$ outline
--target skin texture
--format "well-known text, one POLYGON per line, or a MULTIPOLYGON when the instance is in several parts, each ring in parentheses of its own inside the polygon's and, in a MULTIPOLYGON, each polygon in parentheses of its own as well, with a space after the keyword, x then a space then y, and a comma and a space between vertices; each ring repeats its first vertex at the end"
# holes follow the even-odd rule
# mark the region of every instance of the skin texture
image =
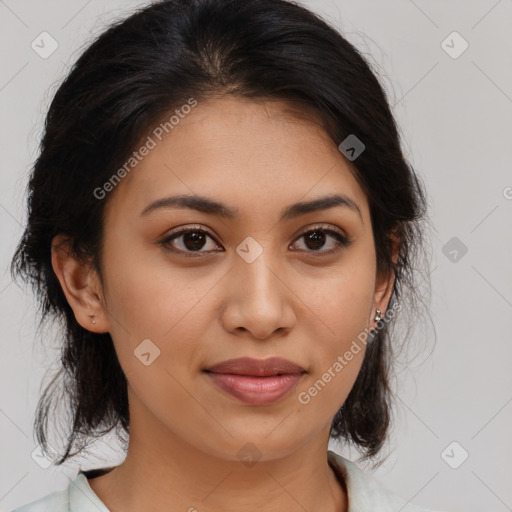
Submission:
POLYGON ((330 423, 351 390, 363 360, 364 348, 306 406, 298 401, 298 394, 310 388, 365 329, 374 327, 375 308, 386 311, 394 278, 376 275, 376 259, 367 198, 349 169, 353 164, 343 157, 313 114, 293 115, 290 103, 224 98, 201 102, 130 172, 107 198, 101 280, 90 264, 74 259, 56 237, 53 248, 53 266, 78 322, 91 332, 110 332, 129 386, 130 442, 127 459, 109 474, 89 480, 91 487, 112 512, 141 510, 276 511, 347 511, 346 491, 326 462, 330 423), (262 359, 277 355, 297 363, 307 371, 294 392, 270 405, 250 406, 226 394, 212 384, 202 369, 225 360, 245 356, 262 359), (239 209, 235 220, 187 209, 161 208, 140 216, 150 202, 175 194, 198 194, 239 209), (311 213, 280 222, 281 211, 290 204, 336 193, 347 195, 358 204, 361 215, 343 205, 311 213), (169 248, 187 251, 183 235, 164 245, 158 244, 176 227, 202 228, 209 232, 198 258, 172 253, 169 248), (338 231, 352 242, 331 255, 321 255, 337 245, 336 239, 326 233, 325 245, 318 250, 301 234, 318 225, 338 231), (249 264, 235 250, 249 235, 264 249, 261 255, 249 264), (148 367, 133 355, 138 345, 149 338, 161 353, 148 367), (250 442, 258 448, 261 458, 251 468, 240 461, 239 451, 250 442))

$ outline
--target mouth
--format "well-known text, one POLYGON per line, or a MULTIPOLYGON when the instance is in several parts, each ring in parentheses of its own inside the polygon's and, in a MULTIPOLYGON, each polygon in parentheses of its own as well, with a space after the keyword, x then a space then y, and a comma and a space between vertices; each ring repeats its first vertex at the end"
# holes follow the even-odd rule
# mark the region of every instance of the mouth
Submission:
POLYGON ((300 366, 290 361, 280 358, 272 358, 261 360, 246 358, 239 358, 222 362, 204 370, 204 372, 219 389, 230 396, 249 405, 266 405, 277 401, 285 397, 296 387, 306 371, 300 366))
POLYGON ((307 372, 301 366, 283 358, 273 357, 267 359, 261 360, 244 357, 245 358, 232 359, 219 363, 211 367, 205 369, 207 372, 229 374, 264 377, 285 375, 302 374, 307 372))

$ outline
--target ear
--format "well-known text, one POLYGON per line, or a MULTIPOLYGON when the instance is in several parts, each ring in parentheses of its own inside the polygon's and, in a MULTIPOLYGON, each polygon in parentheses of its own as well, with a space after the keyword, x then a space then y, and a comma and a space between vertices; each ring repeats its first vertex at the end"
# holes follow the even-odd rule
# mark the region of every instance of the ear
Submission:
POLYGON ((77 322, 84 328, 92 332, 99 333, 108 332, 110 328, 106 311, 101 283, 98 275, 90 263, 79 260, 71 254, 68 238, 61 234, 54 237, 52 241, 52 266, 68 302, 74 313, 77 322))
MULTIPOLYGON (((373 308, 371 314, 370 324, 375 328, 377 327, 377 322, 375 322, 376 309, 380 309, 382 317, 386 313, 393 290, 396 275, 393 271, 388 275, 384 275, 377 270, 373 308)), ((400 239, 394 234, 390 235, 392 242, 392 260, 395 265, 397 261, 400 245, 400 239)))

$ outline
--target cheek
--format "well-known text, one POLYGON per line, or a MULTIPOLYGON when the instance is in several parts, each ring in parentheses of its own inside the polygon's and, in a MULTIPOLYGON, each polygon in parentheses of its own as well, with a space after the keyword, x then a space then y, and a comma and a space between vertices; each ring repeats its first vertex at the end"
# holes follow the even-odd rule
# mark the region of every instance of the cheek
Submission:
POLYGON ((108 282, 108 297, 111 332, 117 356, 132 390, 141 402, 151 409, 156 416, 162 416, 162 420, 171 421, 168 411, 182 411, 184 415, 200 415, 202 411, 194 409, 194 403, 187 392, 191 373, 197 366, 200 340, 204 338, 205 328, 208 318, 203 302, 218 280, 211 275, 200 279, 195 278, 190 272, 165 269, 140 258, 132 257, 119 262, 111 267, 108 282))
POLYGON ((204 270, 176 266, 160 250, 153 247, 125 250, 115 240, 109 244, 111 248, 105 259, 106 286, 108 302, 108 311, 113 320, 111 324, 113 337, 117 332, 122 338, 128 330, 133 338, 151 338, 160 339, 165 338, 184 323, 191 325, 197 322, 190 322, 189 315, 194 315, 194 310, 203 298, 218 280, 218 275, 204 270))
POLYGON ((310 374, 298 392, 298 402, 315 411, 315 415, 332 416, 343 403, 351 390, 361 367, 366 348, 366 342, 370 327, 370 318, 374 295, 375 277, 375 264, 370 251, 350 258, 328 278, 315 285, 315 292, 309 296, 311 306, 317 318, 311 325, 308 337, 318 341, 314 345, 313 363, 310 374))
POLYGON ((326 346, 341 348, 340 344, 357 334, 366 327, 368 327, 373 303, 375 287, 375 261, 371 245, 362 242, 357 249, 352 252, 348 251, 336 266, 320 277, 312 275, 305 279, 298 280, 302 283, 301 294, 317 315, 317 321, 311 323, 312 328, 320 328, 325 334, 326 346))
POLYGON ((155 415, 166 415, 166 411, 181 410, 185 416, 205 414, 202 409, 195 410, 195 403, 185 389, 191 390, 192 380, 199 376, 200 363, 204 361, 204 353, 212 337, 207 335, 217 317, 215 309, 218 305, 219 291, 226 283, 221 279, 226 270, 206 272, 204 268, 190 268, 172 266, 164 257, 155 258, 151 255, 138 255, 134 252, 123 260, 112 253, 109 261, 116 262, 106 269, 111 333, 118 359, 131 388, 143 403, 152 409, 155 415))

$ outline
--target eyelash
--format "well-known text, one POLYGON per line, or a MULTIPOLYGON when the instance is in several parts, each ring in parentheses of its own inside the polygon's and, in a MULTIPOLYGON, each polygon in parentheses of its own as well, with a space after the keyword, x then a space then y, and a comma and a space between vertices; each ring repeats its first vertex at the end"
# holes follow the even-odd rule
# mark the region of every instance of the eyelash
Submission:
MULTIPOLYGON (((332 229, 320 226, 315 226, 300 234, 295 240, 296 241, 309 234, 315 232, 321 232, 330 235, 336 240, 337 244, 335 248, 325 251, 320 250, 316 251, 313 250, 299 251, 308 253, 317 254, 320 256, 327 256, 336 253, 351 245, 351 241, 339 232, 332 229)), ((201 228, 182 228, 169 234, 166 238, 157 243, 170 252, 184 255, 186 257, 202 257, 201 254, 211 254, 211 252, 201 251, 186 251, 169 247, 169 243, 180 236, 189 233, 200 233, 208 235, 211 238, 219 245, 213 236, 207 231, 201 228)), ((218 253, 223 251, 214 251, 218 253)))

